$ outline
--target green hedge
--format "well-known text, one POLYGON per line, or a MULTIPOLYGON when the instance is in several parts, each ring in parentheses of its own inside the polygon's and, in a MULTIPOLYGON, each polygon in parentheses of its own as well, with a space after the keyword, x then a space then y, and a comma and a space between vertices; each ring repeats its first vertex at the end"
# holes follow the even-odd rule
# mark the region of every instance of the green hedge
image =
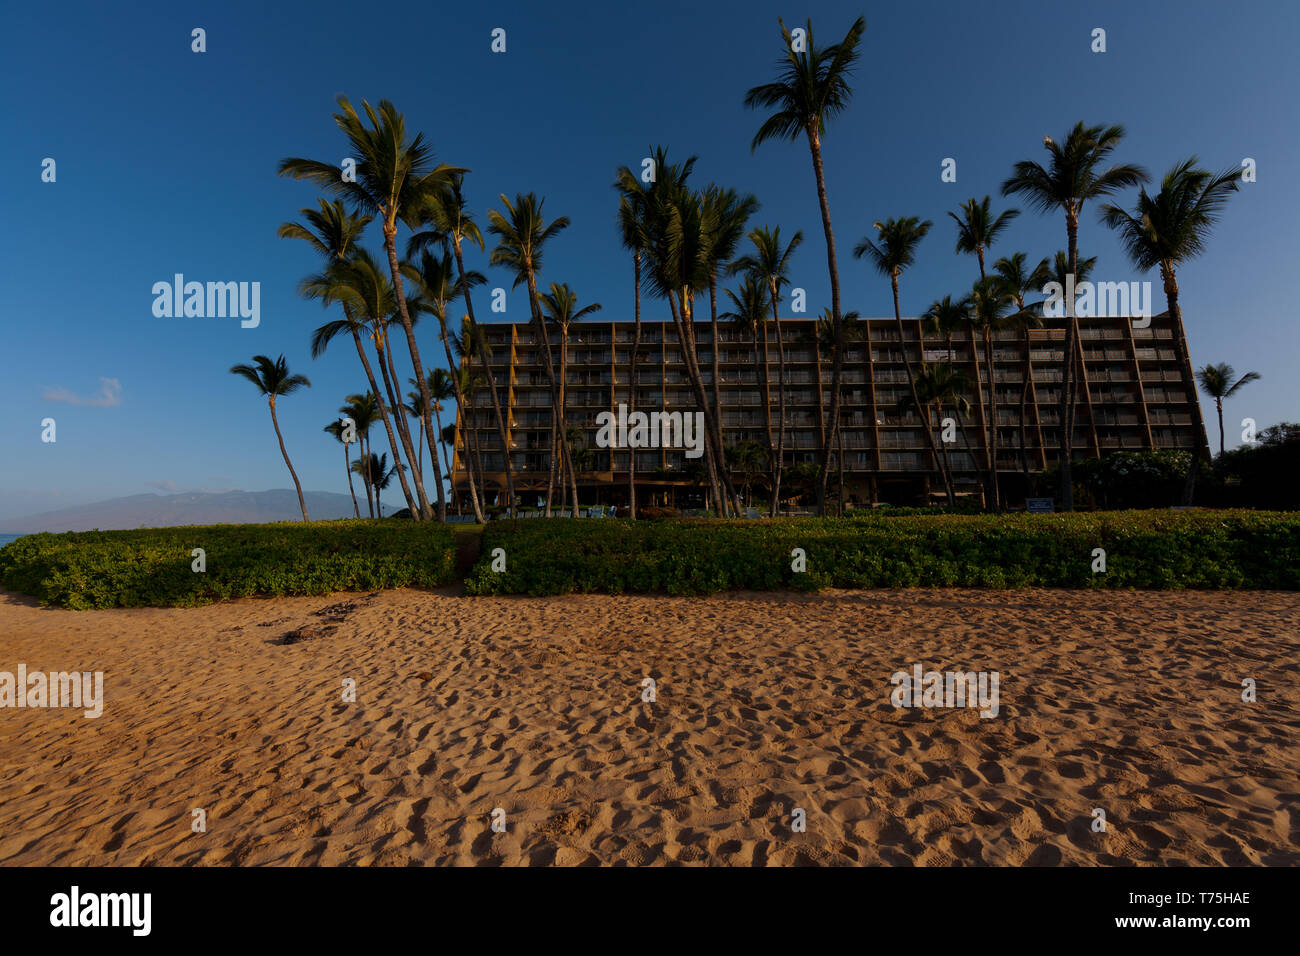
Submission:
POLYGON ((1213 512, 1136 511, 1089 514, 978 516, 856 516, 850 519, 785 519, 774 521, 714 521, 536 520, 488 526, 481 556, 466 581, 467 593, 544 595, 576 592, 701 594, 740 589, 797 589, 937 586, 1183 589, 1300 589, 1300 514, 1245 511, 1213 512), (791 551, 801 547, 807 555, 807 572, 793 572, 791 551), (1106 550, 1106 573, 1092 573, 1094 548, 1106 550), (491 571, 492 551, 505 549, 506 571, 491 571))
POLYGON ((410 586, 434 587, 452 581, 454 570, 454 545, 450 528, 442 525, 339 521, 304 524, 224 525, 29 535, 0 548, 0 585, 36 597, 44 604, 76 609, 151 606, 194 606, 226 598, 318 594, 341 590, 364 590, 410 586), (206 572, 193 572, 191 551, 201 547, 206 552, 206 572))

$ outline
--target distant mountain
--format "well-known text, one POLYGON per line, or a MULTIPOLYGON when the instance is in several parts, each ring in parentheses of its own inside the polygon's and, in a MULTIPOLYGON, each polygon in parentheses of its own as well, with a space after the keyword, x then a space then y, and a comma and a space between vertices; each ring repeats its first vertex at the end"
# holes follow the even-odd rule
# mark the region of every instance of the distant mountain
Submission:
MULTIPOLYGON (((125 497, 23 517, 0 519, 0 532, 21 533, 77 531, 233 523, 261 523, 302 520, 296 492, 291 489, 274 489, 260 492, 236 491, 213 493, 188 493, 167 495, 143 494, 125 497)), ((309 517, 314 520, 354 517, 352 500, 349 495, 321 492, 304 492, 309 517)), ((364 497, 358 497, 363 516, 366 511, 364 497)), ((396 509, 385 503, 384 514, 390 514, 396 509)))

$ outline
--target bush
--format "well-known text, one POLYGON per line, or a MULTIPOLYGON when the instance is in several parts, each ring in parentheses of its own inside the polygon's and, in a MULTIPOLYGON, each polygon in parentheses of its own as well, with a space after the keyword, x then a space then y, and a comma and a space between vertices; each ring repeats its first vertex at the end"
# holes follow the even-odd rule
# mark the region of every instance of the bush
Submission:
POLYGON ((472 568, 465 587, 469 594, 529 594, 652 592, 704 594, 727 590, 910 587, 924 586, 1203 589, 1234 588, 1300 589, 1300 516, 1260 512, 1191 512, 1153 511, 1096 514, 892 516, 857 515, 844 519, 789 519, 722 523, 691 521, 526 522, 515 528, 492 526, 485 532, 483 555, 503 547, 507 557, 506 572, 492 572, 487 556, 472 568), (807 571, 792 571, 792 549, 801 547, 807 555, 807 571), (1107 572, 1093 574, 1093 549, 1106 550, 1107 572))
POLYGON ((0 585, 37 597, 42 603, 75 609, 150 606, 194 606, 234 597, 321 594, 339 590, 364 590, 410 586, 434 587, 452 581, 454 570, 454 546, 450 528, 430 523, 336 521, 306 524, 224 525, 27 535, 0 549, 0 585), (206 572, 193 572, 191 551, 197 547, 205 550, 206 572))

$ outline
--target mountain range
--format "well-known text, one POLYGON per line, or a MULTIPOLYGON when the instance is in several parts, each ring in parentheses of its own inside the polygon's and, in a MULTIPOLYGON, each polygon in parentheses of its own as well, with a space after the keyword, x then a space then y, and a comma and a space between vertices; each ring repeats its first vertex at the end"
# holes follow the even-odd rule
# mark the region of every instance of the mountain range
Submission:
MULTIPOLYGON (((302 520, 296 491, 289 489, 273 489, 265 491, 194 492, 165 495, 147 493, 20 517, 0 519, 0 532, 17 533, 55 532, 237 523, 261 523, 302 520)), ((308 514, 313 521, 355 517, 350 495, 322 492, 304 492, 308 514)), ((383 513, 390 514, 396 509, 386 502, 383 513)), ((358 498, 361 510, 365 514, 365 498, 358 498)))

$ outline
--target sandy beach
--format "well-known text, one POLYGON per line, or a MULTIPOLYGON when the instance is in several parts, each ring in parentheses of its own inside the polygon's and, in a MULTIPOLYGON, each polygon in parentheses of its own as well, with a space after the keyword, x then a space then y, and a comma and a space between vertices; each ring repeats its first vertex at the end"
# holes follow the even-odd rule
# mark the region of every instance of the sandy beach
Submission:
POLYGON ((696 599, 620 596, 482 599, 410 590, 226 603, 204 608, 75 612, 40 608, 27 598, 0 592, 0 671, 103 671, 103 715, 94 720, 73 709, 0 708, 0 863, 7 865, 414 865, 429 864, 1001 865, 1300 864, 1300 595, 1277 593, 1139 593, 924 591, 738 594, 696 599), (894 708, 890 675, 915 665, 999 673, 1000 712, 988 720, 971 708, 894 708), (1258 702, 1241 701, 1243 678, 1256 681, 1258 702), (654 678, 655 702, 642 701, 645 677, 654 678), (193 832, 194 809, 205 811, 206 832, 193 832), (795 808, 805 811, 806 832, 791 827, 795 808), (1105 833, 1093 830, 1095 807, 1105 811, 1105 833), (356 702, 343 700, 348 679, 355 681, 356 702))

